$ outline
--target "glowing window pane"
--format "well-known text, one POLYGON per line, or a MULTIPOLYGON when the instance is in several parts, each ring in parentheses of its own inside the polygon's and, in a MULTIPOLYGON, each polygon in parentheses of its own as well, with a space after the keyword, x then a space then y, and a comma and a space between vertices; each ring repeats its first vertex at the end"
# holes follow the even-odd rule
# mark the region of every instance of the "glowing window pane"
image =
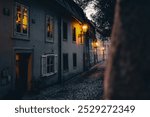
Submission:
POLYGON ((23 33, 27 34, 27 26, 25 25, 23 25, 23 33))
POLYGON ((16 8, 16 32, 23 33, 23 34, 27 34, 28 30, 28 9, 26 8, 22 5, 17 5, 16 8))
POLYGON ((47 37, 50 39, 54 38, 53 37, 53 29, 54 31, 53 18, 52 17, 48 17, 47 20, 47 37))
POLYGON ((50 37, 50 29, 51 31, 50 26, 50 18, 48 18, 47 23, 47 37, 50 37))
POLYGON ((23 16, 23 25, 28 25, 28 17, 27 16, 23 16))
POLYGON ((16 23, 21 23, 21 7, 19 6, 17 6, 17 10, 16 17, 17 15, 16 19, 16 23))
POLYGON ((51 25, 50 27, 51 31, 50 29, 51 34, 50 37, 53 38, 53 32, 54 28, 53 30, 54 25, 52 17, 51 19, 51 23, 50 21, 51 25))
POLYGON ((27 15, 26 16, 28 15, 28 12, 26 8, 23 8, 23 15, 27 15))
POLYGON ((28 21, 28 17, 27 16, 23 16, 23 33, 27 33, 27 29, 28 21))

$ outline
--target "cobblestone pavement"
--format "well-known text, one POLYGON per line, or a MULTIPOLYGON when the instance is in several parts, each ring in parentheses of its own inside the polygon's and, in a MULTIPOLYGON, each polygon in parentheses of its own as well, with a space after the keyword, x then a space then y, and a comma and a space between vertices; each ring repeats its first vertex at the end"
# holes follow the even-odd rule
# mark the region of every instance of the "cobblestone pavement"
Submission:
POLYGON ((41 91, 40 92, 39 94, 35 95, 27 95, 23 97, 23 99, 40 100, 97 100, 102 99, 103 91, 103 83, 104 65, 102 64, 97 64, 95 67, 88 72, 86 73, 84 73, 75 77, 71 80, 67 82, 63 85, 57 85, 59 84, 50 87, 41 91))

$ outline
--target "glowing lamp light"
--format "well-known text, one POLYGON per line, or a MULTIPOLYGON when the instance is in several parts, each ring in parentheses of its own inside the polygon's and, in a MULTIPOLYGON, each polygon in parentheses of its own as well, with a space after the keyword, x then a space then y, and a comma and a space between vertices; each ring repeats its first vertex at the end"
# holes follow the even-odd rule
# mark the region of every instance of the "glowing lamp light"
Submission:
POLYGON ((98 42, 95 43, 97 47, 99 46, 98 42))
POLYGON ((105 49, 104 47, 101 48, 103 52, 105 49))
POLYGON ((88 27, 89 26, 85 24, 82 26, 83 32, 87 32, 88 27))
POLYGON ((99 46, 98 42, 92 42, 92 46, 95 48, 97 48, 99 46))

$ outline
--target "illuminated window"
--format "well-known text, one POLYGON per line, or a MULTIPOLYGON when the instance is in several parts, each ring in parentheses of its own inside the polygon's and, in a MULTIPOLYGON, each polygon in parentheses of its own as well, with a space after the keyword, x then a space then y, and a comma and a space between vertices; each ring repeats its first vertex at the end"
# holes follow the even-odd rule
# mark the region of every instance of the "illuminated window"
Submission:
POLYGON ((15 33, 19 34, 28 35, 28 24, 29 26, 28 17, 29 17, 28 12, 29 12, 27 7, 26 7, 23 5, 17 3, 16 6, 16 11, 15 15, 16 13, 15 17, 16 16, 15 20, 16 18, 15 23, 15 33))
POLYGON ((57 71, 57 55, 53 54, 49 54, 45 55, 42 55, 42 76, 49 76, 55 74, 57 71))
POLYGON ((54 42, 54 21, 53 17, 47 15, 46 18, 46 41, 50 42, 54 42))
POLYGON ((82 34, 82 30, 81 32, 78 36, 79 42, 80 44, 84 44, 84 35, 82 34))

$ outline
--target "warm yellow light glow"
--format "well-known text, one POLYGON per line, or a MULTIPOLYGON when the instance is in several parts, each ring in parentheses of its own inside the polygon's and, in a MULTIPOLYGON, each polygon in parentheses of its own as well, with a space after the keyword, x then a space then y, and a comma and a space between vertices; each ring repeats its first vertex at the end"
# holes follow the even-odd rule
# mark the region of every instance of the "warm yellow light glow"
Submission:
POLYGON ((95 43, 97 47, 99 46, 98 42, 95 43))
POLYGON ((26 25, 27 27, 28 23, 28 18, 27 14, 27 10, 26 7, 23 11, 23 25, 26 25))
POLYGON ((20 57, 17 53, 16 55, 16 61, 19 61, 20 59, 20 57))
POLYGON ((97 48, 99 45, 100 44, 96 41, 94 41, 93 43, 92 41, 92 46, 93 48, 97 48))
POLYGON ((17 14, 15 15, 17 15, 16 19, 16 23, 21 23, 21 7, 19 6, 17 6, 17 14))
POLYGON ((103 47, 100 49, 103 51, 106 49, 103 47))
POLYGON ((16 23, 21 23, 21 18, 20 14, 17 14, 16 23))
POLYGON ((88 27, 89 26, 85 24, 82 26, 83 32, 87 32, 88 27))
POLYGON ((28 18, 29 17, 25 16, 23 18, 23 25, 28 25, 28 18))
POLYGON ((83 27, 82 29, 83 25, 79 24, 80 23, 75 21, 73 22, 72 23, 72 27, 76 28, 76 44, 79 45, 83 44, 84 42, 83 31, 83 27))

